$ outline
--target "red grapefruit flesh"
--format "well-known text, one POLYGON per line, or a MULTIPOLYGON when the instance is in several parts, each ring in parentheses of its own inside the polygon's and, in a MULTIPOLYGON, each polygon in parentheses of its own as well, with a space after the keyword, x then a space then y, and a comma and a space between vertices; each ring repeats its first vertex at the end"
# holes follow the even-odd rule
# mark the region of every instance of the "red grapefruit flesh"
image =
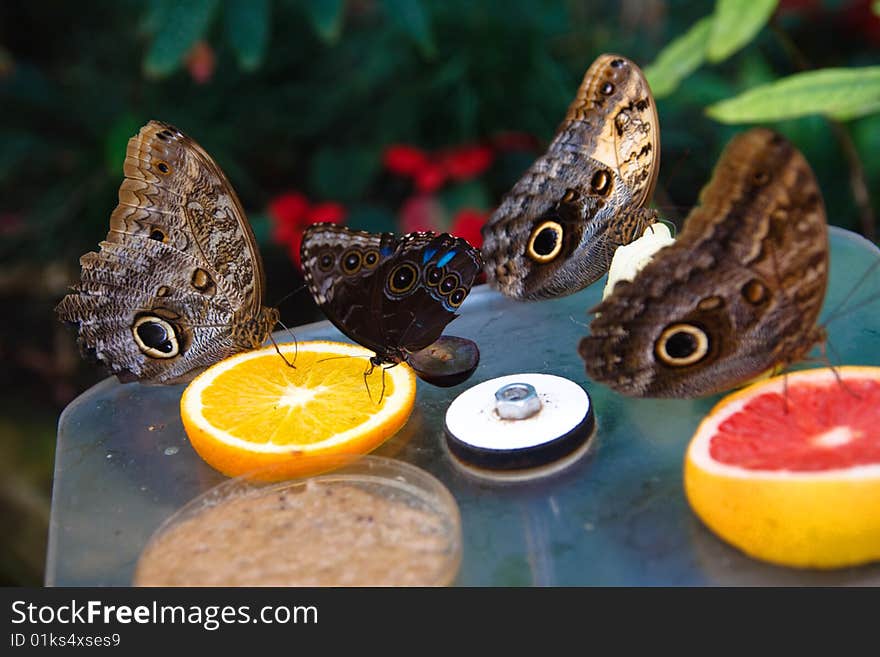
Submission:
POLYGON ((685 457, 685 490, 693 511, 720 537, 754 557, 783 565, 808 568, 834 568, 880 560, 880 367, 840 367, 836 372, 826 368, 800 371, 759 382, 724 398, 699 425, 685 457))

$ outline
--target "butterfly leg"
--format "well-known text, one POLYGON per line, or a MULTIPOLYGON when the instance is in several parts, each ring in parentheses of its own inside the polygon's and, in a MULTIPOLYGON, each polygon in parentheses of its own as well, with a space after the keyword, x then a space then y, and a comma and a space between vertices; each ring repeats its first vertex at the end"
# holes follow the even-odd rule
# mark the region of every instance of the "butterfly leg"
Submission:
POLYGON ((387 370, 397 366, 400 362, 394 362, 382 367, 382 389, 379 400, 378 404, 381 404, 384 397, 385 392, 386 388, 386 383, 385 374, 387 370))
MULTIPOLYGON (((375 357, 370 358, 369 367, 365 370, 363 375, 365 388, 366 388, 370 401, 372 401, 372 397, 368 381, 368 377, 372 374, 376 366, 381 364, 381 361, 377 360, 377 357, 373 356, 375 357)), ((383 372, 383 395, 384 393, 384 370, 383 372)), ((377 403, 381 403, 381 400, 377 403)))

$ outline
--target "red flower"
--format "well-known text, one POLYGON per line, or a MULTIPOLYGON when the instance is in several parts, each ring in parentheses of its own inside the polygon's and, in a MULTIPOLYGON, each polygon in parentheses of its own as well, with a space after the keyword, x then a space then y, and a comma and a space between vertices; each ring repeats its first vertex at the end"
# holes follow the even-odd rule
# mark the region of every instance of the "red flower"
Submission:
POLYGON ((386 168, 393 173, 404 176, 414 176, 428 164, 428 157, 424 151, 415 147, 403 144, 397 144, 388 147, 384 154, 383 161, 386 168))
POLYGON ((880 44, 880 16, 874 13, 872 6, 872 2, 868 0, 861 0, 849 6, 842 14, 841 28, 848 33, 854 32, 859 33, 870 43, 875 45, 880 44))
POLYGON ((469 145, 450 150, 442 159, 445 169, 450 178, 460 181, 469 180, 478 176, 485 172, 493 162, 494 154, 490 147, 479 145, 469 145))
POLYGON ((481 229, 487 218, 488 213, 483 211, 467 208, 458 211, 453 220, 452 226, 449 232, 454 235, 466 239, 473 247, 480 248, 482 245, 482 238, 481 229))
POLYGON ((292 238, 288 244, 288 254, 291 260, 297 269, 301 271, 301 247, 303 235, 301 231, 300 231, 292 238))
POLYGON ((268 210, 272 226, 272 240, 277 243, 286 246, 290 257, 296 267, 300 269, 300 248, 304 229, 310 224, 319 222, 342 223, 346 215, 346 209, 341 205, 334 202, 327 202, 311 205, 306 197, 298 192, 288 192, 277 197, 270 202, 268 210))
POLYGON ((203 41, 197 41, 185 56, 185 64, 189 72, 192 79, 198 84, 203 84, 208 82, 213 76, 215 68, 215 55, 213 50, 207 42, 203 41))
POLYGON ((288 244, 301 227, 308 211, 309 205, 307 198, 299 192, 288 192, 273 199, 269 204, 268 213, 272 221, 272 240, 280 244, 288 244))
POLYGON ((443 228, 445 213, 441 204, 433 196, 424 195, 411 197, 403 205, 400 212, 401 228, 404 233, 420 231, 428 231, 441 232, 443 228))
POLYGON ((427 162, 415 175, 415 186, 418 191, 424 193, 431 193, 439 189, 444 184, 447 174, 445 169, 442 165, 432 162, 427 162))
POLYGON ((528 133, 512 131, 497 133, 491 140, 495 148, 501 151, 537 151, 540 147, 540 142, 538 138, 528 133))
POLYGON ((332 202, 323 202, 310 207, 307 213, 308 224, 326 222, 338 224, 343 222, 347 213, 345 207, 338 203, 332 202))

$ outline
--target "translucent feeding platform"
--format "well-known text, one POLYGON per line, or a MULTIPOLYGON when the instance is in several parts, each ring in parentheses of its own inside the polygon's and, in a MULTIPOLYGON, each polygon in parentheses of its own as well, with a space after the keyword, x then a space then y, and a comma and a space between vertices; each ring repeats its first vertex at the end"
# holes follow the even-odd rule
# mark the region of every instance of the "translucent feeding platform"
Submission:
MULTIPOLYGON (((781 568, 753 560, 716 538, 689 509, 682 486, 682 465, 686 447, 698 424, 721 396, 693 400, 629 399, 589 380, 577 351, 578 340, 587 333, 588 310, 600 300, 602 281, 577 294, 545 302, 517 303, 483 286, 473 290, 447 332, 476 341, 481 352, 480 364, 472 378, 457 387, 439 388, 420 382, 415 410, 404 429, 373 453, 404 461, 432 474, 454 495, 461 515, 462 554, 456 585, 880 585, 880 564, 827 572, 781 568), (476 477, 457 466, 446 445, 444 426, 447 407, 464 389, 490 379, 523 372, 546 373, 568 378, 589 390, 598 429, 589 452, 565 468, 544 477, 515 481, 494 481, 476 477)), ((138 559, 153 532, 180 508, 226 479, 199 459, 184 434, 178 406, 183 386, 122 385, 112 378, 99 383, 68 406, 59 423, 46 583, 52 586, 130 585, 138 559)), ((834 364, 880 365, 880 299, 829 324, 829 356, 834 364)), ((852 233, 832 227, 830 284, 824 312, 832 310, 850 293, 857 280, 880 256, 880 249, 852 233)), ((294 328, 297 340, 344 339, 327 321, 294 328)), ((849 304, 880 293, 880 268, 855 293, 849 304)), ((275 339, 289 341, 289 334, 278 332, 275 339)))

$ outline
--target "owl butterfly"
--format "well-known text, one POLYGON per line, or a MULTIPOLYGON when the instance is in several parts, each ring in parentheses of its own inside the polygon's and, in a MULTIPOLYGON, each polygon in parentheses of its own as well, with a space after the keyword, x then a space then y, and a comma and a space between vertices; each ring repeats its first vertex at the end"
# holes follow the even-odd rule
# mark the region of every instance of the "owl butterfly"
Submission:
POLYGON ((254 237, 237 196, 220 168, 199 145, 170 125, 152 120, 129 140, 124 165, 125 178, 119 190, 119 203, 111 215, 109 232, 99 251, 87 253, 81 259, 81 280, 55 309, 61 319, 79 325, 79 343, 84 353, 104 362, 123 381, 139 380, 151 383, 175 383, 190 380, 198 371, 234 353, 260 346, 278 320, 277 310, 262 306, 264 273, 254 237))
POLYGON ((480 252, 462 239, 447 234, 411 233, 399 238, 389 233, 377 234, 351 230, 336 224, 313 224, 305 231, 301 247, 301 259, 306 282, 316 303, 338 329, 353 340, 375 352, 370 367, 408 362, 423 380, 442 386, 454 385, 468 378, 478 364, 479 353, 475 344, 469 340, 441 335, 447 324, 454 319, 482 266, 480 252))
POLYGON ((579 347, 588 375, 625 395, 644 397, 698 397, 734 388, 769 370, 782 368, 803 358, 815 343, 824 343, 826 332, 816 324, 826 290, 829 256, 826 217, 821 193, 812 171, 802 154, 781 136, 764 129, 754 129, 735 137, 725 150, 708 185, 701 192, 699 205, 691 211, 675 243, 660 250, 632 281, 617 282, 611 295, 591 311, 597 314, 579 347))
POLYGON ((660 154, 659 121, 648 83, 639 68, 631 61, 621 56, 606 54, 597 58, 585 75, 576 96, 545 155, 538 158, 504 198, 483 229, 483 254, 488 282, 508 296, 524 300, 572 294, 599 279, 607 270, 616 247, 636 239, 657 217, 655 211, 642 207, 650 200, 657 178, 660 154))

